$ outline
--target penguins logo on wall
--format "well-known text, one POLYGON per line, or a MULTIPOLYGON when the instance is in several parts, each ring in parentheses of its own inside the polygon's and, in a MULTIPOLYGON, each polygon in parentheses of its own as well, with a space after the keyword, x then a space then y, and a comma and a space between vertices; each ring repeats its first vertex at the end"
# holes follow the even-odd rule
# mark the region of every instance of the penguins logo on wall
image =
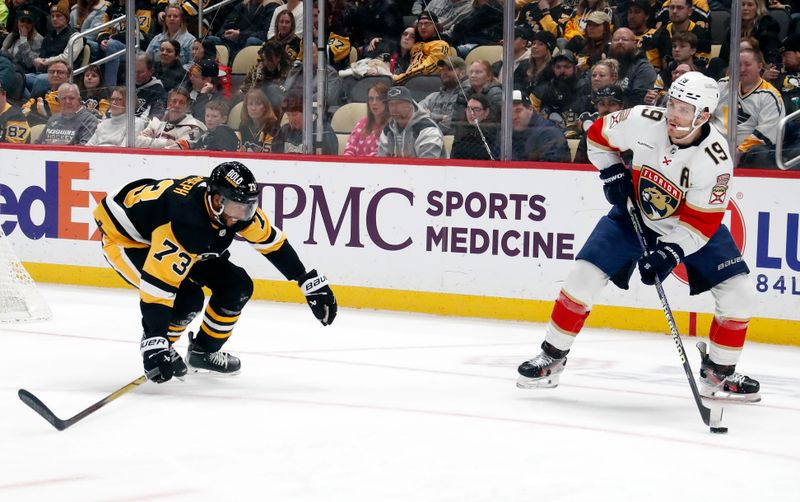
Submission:
POLYGON ((650 220, 659 220, 667 218, 673 215, 678 208, 683 198, 683 192, 680 188, 658 172, 651 168, 643 166, 641 172, 638 185, 639 197, 643 211, 650 220))

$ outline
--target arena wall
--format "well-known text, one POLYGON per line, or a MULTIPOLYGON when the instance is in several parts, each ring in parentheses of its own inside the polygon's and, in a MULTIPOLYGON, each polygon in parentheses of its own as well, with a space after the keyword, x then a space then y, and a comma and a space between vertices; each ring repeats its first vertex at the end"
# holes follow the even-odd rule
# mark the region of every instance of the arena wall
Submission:
MULTIPOLYGON (((399 162, 389 159, 306 158, 295 156, 248 157, 244 154, 205 154, 167 151, 12 147, 0 147, 0 224, 36 281, 111 287, 127 287, 104 263, 91 211, 106 193, 136 178, 162 178, 207 173, 221 160, 234 157, 251 167, 262 186, 262 207, 276 225, 282 228, 307 265, 328 274, 342 306, 544 322, 575 256, 596 222, 608 209, 594 167, 557 164, 507 164, 453 161, 399 162)), ((748 338, 754 341, 800 345, 800 236, 800 208, 795 195, 800 192, 800 174, 740 170, 730 188, 730 202, 725 220, 743 251, 758 300, 748 338)), ((635 274, 628 291, 607 287, 587 325, 661 332, 668 330, 654 288, 642 286, 635 274)), ((231 247, 234 261, 246 267, 257 282, 256 297, 269 300, 303 302, 297 285, 286 282, 270 264, 240 241, 231 247)), ((690 298, 680 270, 664 286, 683 334, 706 334, 712 315, 714 302, 709 294, 690 298)))

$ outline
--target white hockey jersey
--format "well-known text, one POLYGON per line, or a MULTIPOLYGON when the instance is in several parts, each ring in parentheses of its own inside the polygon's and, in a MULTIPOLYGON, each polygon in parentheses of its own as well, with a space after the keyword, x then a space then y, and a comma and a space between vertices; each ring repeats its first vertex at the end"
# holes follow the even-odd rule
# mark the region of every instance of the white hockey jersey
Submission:
POLYGON ((607 115, 594 122, 587 135, 588 156, 591 162, 601 170, 622 162, 620 151, 631 150, 633 154, 631 165, 637 203, 647 226, 662 236, 660 241, 678 244, 686 255, 696 252, 711 238, 721 223, 728 202, 728 186, 732 177, 733 167, 727 141, 717 129, 709 124, 703 126, 699 137, 692 145, 682 146, 672 144, 667 133, 666 109, 653 107, 637 106, 607 115))
MULTIPOLYGON (((784 119, 785 113, 784 105, 780 92, 768 82, 763 80, 752 90, 746 94, 739 93, 738 97, 737 124, 737 147, 740 152, 745 152, 757 145, 773 146, 777 140, 780 120, 784 119)), ((719 104, 713 116, 713 122, 725 135, 728 125, 728 113, 729 79, 725 77, 719 81, 719 104)))

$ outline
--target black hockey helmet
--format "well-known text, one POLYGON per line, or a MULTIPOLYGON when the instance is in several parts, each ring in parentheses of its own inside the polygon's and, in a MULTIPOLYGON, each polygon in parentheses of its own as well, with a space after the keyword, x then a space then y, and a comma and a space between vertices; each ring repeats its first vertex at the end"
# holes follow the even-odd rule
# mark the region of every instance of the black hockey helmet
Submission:
POLYGON ((247 221, 252 218, 258 205, 259 187, 252 172, 242 163, 234 161, 228 161, 217 165, 213 170, 207 181, 207 190, 209 197, 219 193, 221 198, 220 202, 222 206, 216 216, 222 221, 220 217, 224 214, 229 217, 241 221, 247 221))

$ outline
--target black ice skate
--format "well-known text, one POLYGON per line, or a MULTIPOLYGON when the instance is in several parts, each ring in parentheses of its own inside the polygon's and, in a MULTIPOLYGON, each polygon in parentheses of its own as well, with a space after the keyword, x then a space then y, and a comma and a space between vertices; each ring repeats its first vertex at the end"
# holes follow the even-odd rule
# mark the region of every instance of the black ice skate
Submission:
POLYGON ((747 376, 735 372, 735 365, 719 365, 710 360, 706 350, 706 342, 700 341, 696 345, 701 354, 700 382, 699 391, 704 398, 723 401, 746 403, 754 403, 762 400, 759 393, 760 387, 759 382, 747 376))
POLYGON ((230 375, 234 375, 239 373, 241 368, 241 363, 238 358, 226 352, 219 351, 215 352, 208 352, 204 350, 195 343, 194 338, 190 333, 189 338, 190 341, 187 353, 187 363, 189 368, 194 372, 209 372, 230 375))
POLYGON ((521 364, 518 369, 519 376, 516 384, 518 388, 524 389, 539 388, 554 388, 559 384, 560 375, 563 371, 567 361, 566 356, 570 350, 560 350, 545 341, 542 345, 542 352, 536 357, 521 364))

